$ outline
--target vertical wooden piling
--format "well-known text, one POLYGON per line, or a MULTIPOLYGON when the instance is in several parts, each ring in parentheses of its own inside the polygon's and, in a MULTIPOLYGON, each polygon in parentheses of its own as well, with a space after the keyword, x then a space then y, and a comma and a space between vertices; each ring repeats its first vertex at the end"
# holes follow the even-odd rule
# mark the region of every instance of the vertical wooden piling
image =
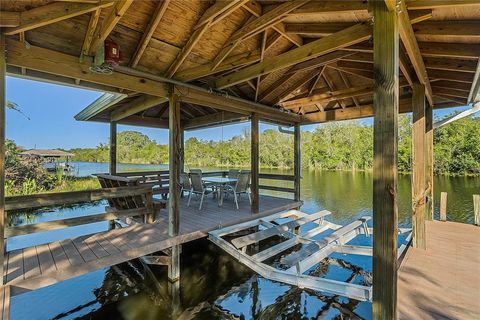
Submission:
POLYGON ((374 42, 374 151, 373 174, 373 229, 375 235, 373 241, 373 298, 372 315, 374 320, 395 319, 397 306, 397 234, 398 230, 397 185, 398 124, 399 92, 398 80, 399 64, 399 40, 397 14, 394 10, 390 13, 384 1, 370 1, 374 19, 373 36, 374 42))
POLYGON ((259 213, 259 119, 258 115, 254 113, 251 118, 251 186, 251 190, 252 204, 251 209, 253 213, 259 213))
POLYGON ((185 172, 185 146, 184 135, 185 131, 183 127, 184 126, 181 126, 180 133, 180 172, 185 172))
POLYGON ((5 36, 0 33, 0 275, 2 275, 2 279, 1 284, 3 285, 4 264, 5 254, 5 183, 5 133, 6 117, 5 113, 6 105, 6 68, 5 45, 5 36))
MULTIPOLYGON (((181 152, 181 135, 180 112, 180 103, 176 94, 174 86, 172 86, 169 98, 169 196, 168 207, 169 217, 168 230, 169 236, 175 236, 179 234, 180 220, 180 209, 179 205, 180 199, 180 174, 181 152)), ((180 246, 177 245, 171 248, 171 262, 168 269, 168 277, 170 281, 175 281, 179 279, 180 275, 180 246)))
POLYGON ((109 171, 112 175, 116 174, 117 154, 117 123, 112 121, 111 123, 110 121, 110 145, 109 152, 110 158, 109 171))
POLYGON ((447 219, 447 193, 445 192, 441 192, 440 205, 440 220, 442 221, 446 221, 447 219))
POLYGON ((301 197, 301 186, 300 188, 301 182, 301 128, 299 124, 296 124, 294 128, 294 178, 295 176, 294 185, 294 191, 295 189, 294 197, 295 201, 299 201, 301 197))
POLYGON ((412 100, 413 118, 412 141, 412 157, 413 161, 412 170, 412 207, 413 237, 413 246, 417 248, 426 249, 425 220, 425 192, 426 188, 425 179, 425 169, 426 165, 425 160, 425 85, 417 82, 413 84, 413 95, 412 100))
POLYGON ((473 195, 474 213, 474 221, 475 225, 480 226, 480 195, 473 195))
POLYGON ((434 210, 434 200, 433 196, 434 186, 434 177, 433 166, 434 162, 433 147, 433 107, 427 102, 425 109, 425 150, 425 166, 426 170, 425 174, 425 183, 428 190, 426 194, 426 201, 425 216, 427 220, 433 220, 434 210))

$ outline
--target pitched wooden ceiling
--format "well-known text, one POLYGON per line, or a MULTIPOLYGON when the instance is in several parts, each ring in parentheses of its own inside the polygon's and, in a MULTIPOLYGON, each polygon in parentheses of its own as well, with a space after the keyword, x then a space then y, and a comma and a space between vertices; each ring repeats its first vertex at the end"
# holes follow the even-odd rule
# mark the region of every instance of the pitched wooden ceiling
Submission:
MULTIPOLYGON (((372 114, 373 64, 370 14, 367 1, 360 0, 318 1, 262 1, 240 0, 225 1, 183 0, 146 1, 122 0, 116 1, 100 0, 2 0, 1 27, 8 38, 65 54, 87 61, 108 37, 120 45, 124 65, 134 69, 206 87, 218 88, 231 95, 303 115, 305 123, 368 116, 372 114)), ((400 67, 401 112, 410 111, 411 83, 418 80, 426 85, 427 99, 437 108, 469 104, 477 97, 480 49, 480 0, 410 0, 397 3, 401 42, 400 67)), ((57 74, 55 80, 126 93, 131 96, 109 110, 109 115, 116 109, 133 103, 146 93, 112 84, 104 85, 57 74)), ((49 79, 39 68, 31 69, 11 57, 9 72, 49 79)), ((219 110, 209 107, 186 104, 184 115, 185 120, 212 115, 219 110)), ((164 108, 160 102, 149 106, 156 110, 141 110, 132 116, 154 117, 164 108)))

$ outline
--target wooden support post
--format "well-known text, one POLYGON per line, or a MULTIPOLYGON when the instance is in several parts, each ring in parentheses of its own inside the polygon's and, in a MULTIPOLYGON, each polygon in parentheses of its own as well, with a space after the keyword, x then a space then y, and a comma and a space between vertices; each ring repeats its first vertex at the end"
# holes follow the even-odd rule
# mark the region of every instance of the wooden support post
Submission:
MULTIPOLYGON (((180 112, 180 103, 176 94, 174 86, 172 86, 169 98, 169 199, 168 203, 169 217, 168 230, 169 236, 175 236, 179 234, 180 220, 180 208, 179 204, 180 200, 180 173, 181 151, 181 135, 180 112)), ((180 246, 176 245, 171 248, 171 263, 168 269, 168 277, 170 281, 175 281, 179 280, 180 274, 180 246)))
POLYGON ((251 187, 250 185, 252 201, 251 209, 253 213, 259 213, 259 118, 257 114, 253 113, 251 119, 251 187))
POLYGON ((0 33, 0 275, 2 275, 2 279, 1 284, 3 285, 4 264, 5 254, 5 135, 6 117, 5 113, 6 105, 6 69, 5 46, 5 36, 0 33))
POLYGON ((184 137, 185 131, 182 125, 180 132, 180 172, 185 172, 185 142, 184 137))
POLYGON ((373 300, 372 315, 374 320, 396 319, 397 299, 397 242, 398 226, 397 185, 398 126, 399 98, 399 40, 397 14, 388 10, 384 1, 372 1, 374 21, 373 35, 374 39, 374 144, 373 179, 373 229, 374 233, 373 246, 373 300))
POLYGON ((447 219, 447 193, 445 192, 441 192, 440 205, 440 221, 446 221, 447 219))
POLYGON ((109 171, 111 175, 115 175, 116 174, 117 154, 117 123, 115 122, 110 122, 110 147, 109 151, 110 155, 110 162, 109 171))
POLYGON ((426 166, 425 159, 426 154, 425 141, 425 87, 422 83, 415 82, 413 85, 413 96, 412 100, 413 118, 412 141, 412 156, 413 160, 412 171, 412 207, 413 241, 413 246, 417 248, 426 249, 425 220, 425 192, 426 188, 425 179, 425 168, 426 166))
POLYGON ((480 226, 480 195, 475 195, 474 193, 473 197, 474 211, 474 221, 475 225, 480 226))
POLYGON ((433 151, 433 107, 427 103, 425 110, 425 150, 426 150, 425 157, 426 165, 425 163, 426 171, 425 183, 428 190, 426 196, 427 200, 426 205, 426 209, 425 215, 427 220, 433 220, 434 210, 434 196, 433 165, 434 160, 433 151))
POLYGON ((301 166, 301 129, 299 124, 296 124, 294 128, 294 178, 295 176, 294 185, 294 191, 295 189, 294 198, 295 201, 299 201, 301 197, 301 166))

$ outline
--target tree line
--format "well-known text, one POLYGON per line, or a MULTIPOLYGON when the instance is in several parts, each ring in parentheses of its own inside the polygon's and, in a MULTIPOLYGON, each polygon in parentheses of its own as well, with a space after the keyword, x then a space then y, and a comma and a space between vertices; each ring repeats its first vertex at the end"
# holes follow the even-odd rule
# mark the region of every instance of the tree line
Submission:
MULTIPOLYGON (((316 168, 328 170, 371 170, 373 163, 373 126, 357 121, 345 121, 319 125, 312 131, 302 132, 301 142, 302 146, 302 167, 307 168, 316 168)), ((468 117, 434 130, 434 170, 436 174, 448 174, 461 175, 480 174, 480 118, 468 117)), ((229 167, 234 166, 247 168, 250 164, 250 136, 247 129, 241 134, 225 141, 203 140, 191 138, 185 141, 185 163, 187 168, 195 166, 229 167)), ((118 134, 117 141, 117 160, 123 163, 135 163, 164 164, 168 162, 168 146, 158 143, 141 133, 133 131, 125 131, 118 134)), ((293 168, 293 135, 285 134, 273 129, 267 129, 260 134, 260 166, 272 168, 293 168)), ((398 166, 401 172, 410 172, 412 163, 411 140, 412 129, 410 116, 400 115, 399 122, 398 166)), ((108 144, 101 144, 95 148, 85 149, 72 149, 76 161, 105 162, 109 160, 108 144)))

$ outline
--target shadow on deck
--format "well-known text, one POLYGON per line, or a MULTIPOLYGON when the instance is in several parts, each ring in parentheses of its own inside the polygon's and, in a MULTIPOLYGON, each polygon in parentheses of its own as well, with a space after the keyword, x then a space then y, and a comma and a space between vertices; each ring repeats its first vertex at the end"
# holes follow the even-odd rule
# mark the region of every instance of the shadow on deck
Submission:
POLYGON ((480 319, 480 228, 472 225, 450 222, 427 221, 427 250, 413 248, 409 249, 399 271, 398 286, 398 319, 480 319))
POLYGON ((181 198, 180 208, 180 235, 171 238, 168 234, 168 219, 166 211, 162 211, 155 224, 139 224, 124 228, 116 229, 95 234, 40 245, 9 252, 5 261, 5 283, 10 286, 12 295, 50 285, 71 278, 169 248, 175 245, 195 240, 206 236, 209 231, 219 228, 255 219, 275 213, 299 207, 302 203, 294 200, 261 195, 259 203, 261 211, 257 214, 251 214, 249 202, 246 197, 239 202, 240 210, 235 209, 232 199, 227 199, 222 207, 218 207, 216 200, 209 197, 201 211, 197 209, 199 202, 192 199, 191 207, 186 207, 187 197, 181 198))

